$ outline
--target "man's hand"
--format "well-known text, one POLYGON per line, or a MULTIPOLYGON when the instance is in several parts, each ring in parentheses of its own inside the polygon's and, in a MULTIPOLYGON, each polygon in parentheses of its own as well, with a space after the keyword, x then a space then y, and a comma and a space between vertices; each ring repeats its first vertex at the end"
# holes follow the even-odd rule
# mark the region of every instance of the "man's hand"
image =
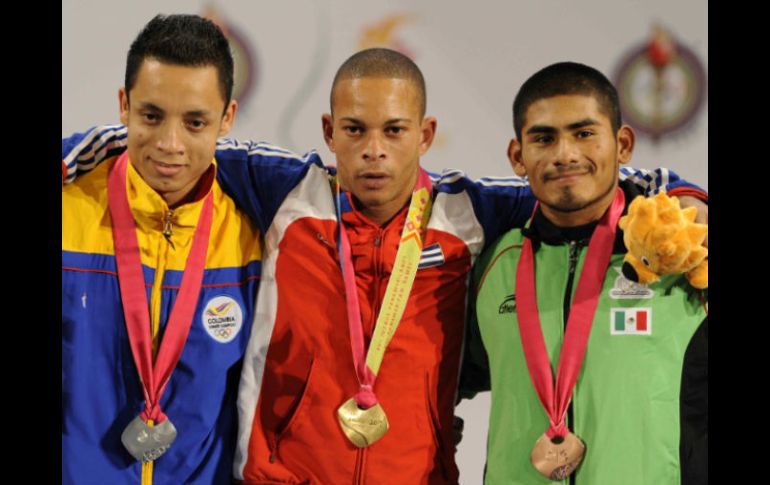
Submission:
MULTIPOLYGON (((708 205, 696 197, 690 196, 681 196, 679 199, 681 208, 696 207, 697 211, 695 222, 708 225, 708 205)), ((703 243, 704 247, 708 248, 708 234, 703 243)))

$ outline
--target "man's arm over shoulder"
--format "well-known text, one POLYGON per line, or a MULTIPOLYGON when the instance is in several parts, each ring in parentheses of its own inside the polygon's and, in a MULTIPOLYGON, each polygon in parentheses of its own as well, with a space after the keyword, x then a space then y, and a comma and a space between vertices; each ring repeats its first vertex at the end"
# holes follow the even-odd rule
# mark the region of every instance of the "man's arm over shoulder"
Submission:
MULTIPOLYGON (((483 177, 474 181, 458 170, 444 170, 437 184, 438 192, 457 193, 464 191, 468 194, 473 205, 474 215, 484 229, 486 247, 510 229, 524 226, 532 214, 536 200, 530 188, 527 178, 513 175, 506 177, 483 177)), ((647 169, 637 169, 630 167, 621 167, 619 171, 619 180, 629 180, 637 186, 642 194, 649 197, 664 189, 669 195, 688 196, 707 202, 708 194, 698 186, 680 178, 674 171, 665 168, 647 169)), ((703 207, 699 207, 699 213, 703 212, 703 207)))
MULTIPOLYGON (((217 177, 224 190, 264 233, 269 226, 278 208, 291 190, 300 182, 312 164, 323 168, 320 158, 313 150, 304 156, 297 155, 288 150, 264 142, 242 141, 226 138, 218 140, 215 157, 218 165, 217 177)), ((63 183, 70 183, 78 176, 88 172, 104 161, 121 154, 127 147, 127 128, 122 125, 101 125, 62 139, 62 165, 63 183)))
POLYGON ((314 150, 302 156, 265 142, 242 141, 226 138, 218 141, 216 155, 218 166, 218 180, 227 194, 231 196, 238 206, 248 214, 264 233, 269 227, 278 209, 291 191, 297 186, 313 166, 326 171, 319 156, 314 150))
POLYGON ((77 176, 82 175, 94 169, 99 164, 125 151, 127 144, 127 128, 122 125, 100 125, 62 139, 62 183, 67 184, 73 182, 77 176))

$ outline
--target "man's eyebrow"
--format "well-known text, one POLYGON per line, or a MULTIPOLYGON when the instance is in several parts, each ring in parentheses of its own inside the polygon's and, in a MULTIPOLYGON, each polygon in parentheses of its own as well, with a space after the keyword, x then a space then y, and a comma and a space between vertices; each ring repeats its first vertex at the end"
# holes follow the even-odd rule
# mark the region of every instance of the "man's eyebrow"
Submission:
POLYGON ((148 102, 143 102, 139 103, 139 109, 149 110, 154 111, 161 112, 165 111, 163 109, 152 103, 148 102))
POLYGON ((526 132, 526 134, 533 134, 544 133, 551 134, 556 132, 556 128, 551 126, 543 125, 532 125, 526 132))
POLYGON ((566 129, 573 130, 579 129, 585 127, 599 124, 599 122, 595 120, 590 118, 586 118, 577 122, 569 124, 566 129))
POLYGON ((411 123, 412 120, 411 120, 407 118, 392 118, 394 119, 390 119, 385 122, 385 125, 389 125, 401 123, 411 123))
MULTIPOLYGON (((587 118, 573 123, 567 124, 566 129, 571 131, 589 126, 598 125, 599 123, 598 121, 591 118, 587 118)), ((526 134, 538 134, 542 133, 551 134, 555 133, 557 131, 555 127, 546 125, 534 125, 526 131, 526 134)))
POLYGON ((185 116, 192 117, 206 117, 210 114, 210 110, 193 110, 185 113, 185 116))

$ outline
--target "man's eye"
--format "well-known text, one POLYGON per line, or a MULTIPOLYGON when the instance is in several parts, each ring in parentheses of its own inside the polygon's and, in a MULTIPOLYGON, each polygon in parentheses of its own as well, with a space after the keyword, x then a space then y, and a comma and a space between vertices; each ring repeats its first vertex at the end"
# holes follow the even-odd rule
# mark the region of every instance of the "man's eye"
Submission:
POLYGON ((153 123, 158 122, 160 118, 158 114, 152 113, 144 113, 142 116, 145 121, 149 123, 153 123))
POLYGON ((400 134, 404 129, 403 127, 397 126, 391 126, 386 129, 387 132, 391 134, 400 134))
POLYGON ((205 127, 206 123, 202 120, 190 120, 188 123, 189 126, 194 129, 201 129, 205 127))
POLYGON ((589 130, 581 130, 577 133, 577 137, 580 138, 585 138, 589 137, 593 135, 593 132, 589 130))
POLYGON ((549 135, 542 135, 536 137, 535 140, 536 143, 549 143, 553 141, 553 137, 549 135))
POLYGON ((342 128, 346 133, 353 134, 359 134, 362 132, 362 128, 358 126, 346 126, 342 128))

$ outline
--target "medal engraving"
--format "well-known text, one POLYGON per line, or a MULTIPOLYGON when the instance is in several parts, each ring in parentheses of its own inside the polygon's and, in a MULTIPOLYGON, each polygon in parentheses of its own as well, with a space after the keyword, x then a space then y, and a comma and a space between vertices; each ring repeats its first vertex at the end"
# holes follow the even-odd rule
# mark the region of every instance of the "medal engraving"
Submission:
POLYGON ((584 444, 572 433, 570 432, 562 438, 556 436, 553 440, 544 434, 538 439, 533 448, 531 455, 531 461, 533 465, 541 474, 550 479, 556 481, 561 481, 568 477, 577 467, 581 461, 585 450, 584 444))
POLYGON ((351 442, 358 448, 364 448, 372 444, 378 440, 387 432, 389 425, 387 418, 382 408, 379 403, 365 410, 359 408, 354 398, 351 398, 338 408, 338 417, 342 430, 351 442))
POLYGON ((144 463, 156 460, 168 450, 178 434, 169 418, 154 427, 150 427, 141 417, 137 416, 126 428, 122 434, 121 441, 132 456, 144 463))

